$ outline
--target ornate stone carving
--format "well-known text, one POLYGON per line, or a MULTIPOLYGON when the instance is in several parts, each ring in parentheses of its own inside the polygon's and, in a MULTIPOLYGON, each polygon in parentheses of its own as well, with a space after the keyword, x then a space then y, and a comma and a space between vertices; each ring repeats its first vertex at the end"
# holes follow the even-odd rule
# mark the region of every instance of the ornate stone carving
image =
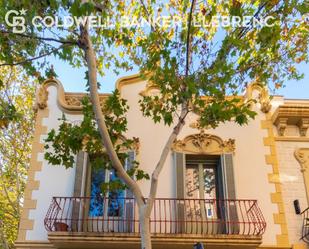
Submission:
POLYGON ((189 127, 190 127, 194 129, 197 129, 201 131, 206 131, 204 130, 209 129, 211 128, 210 126, 202 127, 201 126, 199 122, 199 120, 196 121, 191 123, 190 122, 189 127))
POLYGON ((201 127, 198 121, 197 121, 190 123, 189 126, 190 127, 194 129, 201 129, 201 127))
MULTIPOLYGON (((84 93, 65 93, 63 87, 57 79, 53 78, 45 81, 40 87, 37 91, 36 98, 36 102, 35 109, 39 108, 43 109, 47 107, 48 93, 47 89, 51 86, 55 86, 57 89, 57 99, 59 106, 63 109, 67 111, 81 112, 82 110, 82 99, 88 94, 84 93)), ((100 94, 99 97, 100 102, 101 106, 103 106, 106 99, 109 95, 110 94, 100 94)))
POLYGON ((48 90, 47 92, 46 87, 42 86, 40 86, 37 91, 37 94, 36 99, 37 97, 36 103, 37 107, 41 109, 45 109, 47 106, 48 94, 48 90))
POLYGON ((272 106, 271 105, 270 97, 267 89, 265 88, 264 87, 259 95, 259 99, 261 106, 261 111, 265 113, 268 113, 271 109, 272 106))
POLYGON ((221 154, 227 152, 234 152, 235 150, 235 141, 234 139, 230 139, 226 141, 224 141, 219 137, 214 135, 208 134, 207 134, 203 131, 200 132, 200 133, 187 136, 187 137, 182 140, 176 140, 171 148, 175 151, 184 152, 194 154, 221 154))
POLYGON ((235 145, 235 139, 228 139, 227 141, 223 141, 223 144, 222 145, 225 150, 230 152, 234 152, 236 148, 235 145))
POLYGON ((267 113, 269 112, 272 106, 271 103, 271 99, 269 95, 268 90, 264 85, 258 82, 254 82, 247 87, 246 93, 246 97, 248 100, 252 99, 253 95, 253 91, 255 90, 259 91, 259 93, 258 100, 261 106, 261 108, 260 108, 262 112, 267 113))
POLYGON ((279 118, 275 124, 276 125, 279 136, 284 136, 285 134, 286 129, 287 127, 287 123, 288 119, 286 118, 279 118))
POLYGON ((300 164, 301 168, 301 172, 303 173, 304 181, 306 189, 307 200, 309 203, 309 169, 308 171, 309 165, 309 148, 299 148, 298 150, 297 148, 294 154, 296 158, 300 164))
POLYGON ((68 106, 82 106, 82 101, 81 103, 83 96, 82 96, 66 95, 65 98, 65 100, 68 106))
POLYGON ((309 167, 309 148, 300 148, 296 150, 294 154, 296 158, 299 162, 301 165, 301 170, 304 171, 309 167))
POLYGON ((306 136, 308 128, 309 128, 309 118, 301 118, 298 124, 300 136, 302 136, 302 137, 306 136))

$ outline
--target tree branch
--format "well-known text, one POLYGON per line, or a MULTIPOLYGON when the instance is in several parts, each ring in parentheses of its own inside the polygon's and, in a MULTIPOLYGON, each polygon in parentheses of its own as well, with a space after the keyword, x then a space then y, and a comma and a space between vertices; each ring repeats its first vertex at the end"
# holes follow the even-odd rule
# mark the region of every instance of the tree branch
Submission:
MULTIPOLYGON (((165 145, 155 169, 152 174, 150 191, 149 194, 146 211, 146 217, 150 216, 153 206, 157 191, 158 183, 158 179, 161 172, 166 161, 168 154, 170 153, 171 147, 184 125, 185 123, 185 119, 188 113, 189 113, 188 108, 188 102, 184 98, 181 108, 181 113, 177 123, 169 137, 165 145)), ((192 0, 188 21, 187 39, 186 44, 186 66, 185 77, 188 77, 189 73, 189 68, 191 61, 190 62, 191 52, 191 48, 192 38, 190 34, 191 30, 192 15, 194 10, 195 0, 192 0)), ((187 88, 184 83, 181 91, 186 91, 187 88)))
POLYGON ((177 137, 183 127, 185 123, 185 119, 188 113, 189 113, 188 109, 183 108, 180 116, 178 122, 174 128, 167 141, 162 152, 158 163, 157 164, 155 169, 152 174, 151 181, 151 185, 147 203, 146 216, 150 214, 153 206, 157 191, 158 183, 159 176, 162 170, 168 155, 170 153, 171 147, 173 143, 177 137))
POLYGON ((23 64, 29 62, 42 58, 51 54, 63 48, 66 45, 61 45, 61 46, 50 51, 38 56, 26 59, 22 61, 14 63, 6 63, 0 64, 0 68, 2 66, 15 66, 23 64))
POLYGON ((192 43, 191 28, 192 16, 195 4, 195 0, 192 0, 191 7, 190 6, 190 11, 188 19, 188 29, 187 33, 186 48, 186 60, 185 75, 188 76, 189 72, 190 65, 191 61, 191 49, 192 43))
POLYGON ((39 40, 46 41, 50 41, 57 42, 63 44, 78 45, 78 41, 72 40, 63 40, 47 37, 49 38, 35 36, 22 33, 14 33, 10 31, 2 30, 0 30, 0 33, 5 34, 9 34, 19 36, 26 38, 39 40))

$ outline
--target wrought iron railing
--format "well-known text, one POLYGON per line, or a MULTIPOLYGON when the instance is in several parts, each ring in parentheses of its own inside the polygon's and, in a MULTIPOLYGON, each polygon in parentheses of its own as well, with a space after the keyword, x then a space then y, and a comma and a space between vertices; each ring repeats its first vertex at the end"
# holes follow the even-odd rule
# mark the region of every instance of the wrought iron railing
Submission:
POLYGON ((302 236, 301 238, 304 242, 309 243, 309 207, 307 208, 301 213, 303 218, 302 232, 302 236))
MULTIPOLYGON (((227 200, 205 199, 188 199, 156 198, 151 215, 150 224, 151 232, 159 234, 208 234, 212 235, 221 234, 250 235, 262 235, 266 227, 266 223, 256 200, 227 200)), ((137 206, 134 198, 120 198, 88 197, 54 197, 44 220, 47 231, 93 232, 135 233, 139 233, 140 229, 137 206)))

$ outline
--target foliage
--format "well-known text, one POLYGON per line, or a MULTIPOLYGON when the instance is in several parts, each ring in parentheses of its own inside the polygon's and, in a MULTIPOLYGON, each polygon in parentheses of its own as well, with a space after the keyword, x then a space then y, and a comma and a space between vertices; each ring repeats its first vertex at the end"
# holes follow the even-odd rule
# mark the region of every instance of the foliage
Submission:
MULTIPOLYGON (((51 165, 62 165, 69 168, 74 166, 75 155, 80 151, 84 151, 88 153, 91 161, 91 166, 95 168, 103 167, 110 169, 112 166, 104 148, 102 147, 101 138, 98 129, 97 129, 91 104, 88 97, 84 97, 82 101, 83 107, 83 121, 79 124, 75 124, 71 122, 63 115, 58 131, 52 129, 45 140, 46 144, 45 145, 45 158, 51 165)), ((124 138, 123 134, 127 129, 127 122, 125 115, 128 108, 126 100, 120 98, 118 90, 115 90, 105 101, 102 110, 105 114, 106 121, 112 141, 115 147, 117 153, 124 166, 127 155, 126 151, 132 150, 132 145, 139 140, 135 138, 130 139, 124 138)), ((126 172, 137 180, 149 179, 149 175, 142 170, 138 168, 138 162, 134 161, 132 167, 126 172)), ((120 180, 114 180, 103 186, 103 190, 110 189, 117 189, 126 187, 120 180)))
POLYGON ((17 111, 9 96, 6 93, 12 77, 13 71, 14 70, 10 67, 4 67, 0 72, 0 91, 4 91, 3 92, 0 96, 0 129, 8 127, 9 123, 13 121, 17 121, 20 117, 20 115, 17 111))
MULTIPOLYGON (((51 0, 47 1, 0 1, 0 60, 9 65, 22 65, 26 72, 42 80, 44 76, 41 71, 49 66, 47 61, 41 58, 53 55, 75 67, 82 68, 88 67, 92 86, 96 85, 94 74, 104 75, 106 69, 112 68, 116 73, 122 69, 129 70, 134 67, 140 69, 142 76, 158 88, 158 94, 144 95, 139 102, 142 113, 154 121, 174 126, 166 146, 162 149, 162 153, 154 172, 157 177, 162 169, 172 142, 177 136, 189 111, 200 114, 199 127, 217 127, 221 122, 234 121, 241 125, 245 124, 256 115, 250 108, 251 104, 236 97, 244 91, 247 85, 254 81, 266 87, 282 87, 287 80, 302 78, 295 67, 297 63, 308 62, 308 23, 306 19, 307 6, 306 1, 286 0, 221 0, 189 1, 185 0, 155 1, 116 0, 112 1, 51 0), (60 27, 44 27, 36 28, 31 25, 31 20, 35 15, 45 16, 49 15, 56 16, 63 22, 64 12, 80 18, 91 14, 103 19, 110 18, 115 25, 108 27, 91 27, 88 32, 87 25, 82 24, 68 28, 60 27), (199 27, 192 25, 195 17, 203 18, 208 25, 213 16, 251 16, 257 19, 273 16, 272 26, 253 26, 253 18, 246 27, 228 26, 221 27, 210 25, 199 27), (26 33, 14 34, 3 18, 8 10, 22 8, 28 10, 25 16, 27 24, 26 33), (161 15, 184 17, 181 21, 182 26, 172 25, 152 24, 148 27, 140 26, 140 18, 155 18, 161 15), (129 17, 130 24, 126 27, 120 25, 124 16, 129 17)), ((93 161, 100 164, 105 160, 99 132, 97 128, 102 131, 104 126, 95 121, 89 104, 85 103, 84 110, 84 121, 79 125, 73 125, 63 117, 59 131, 51 131, 46 141, 52 144, 47 146, 46 159, 53 164, 62 164, 66 167, 71 167, 73 163, 73 155, 82 148, 90 153, 93 161)), ((106 101, 107 109, 103 108, 104 119, 109 129, 110 136, 122 163, 124 158, 116 141, 126 130, 127 123, 125 115, 126 104, 117 91, 106 101)), ((157 182, 156 177, 152 177, 151 190, 144 212, 151 210, 151 200, 155 197, 157 182)), ((140 190, 134 185, 137 199, 141 203, 146 201, 140 190)), ((145 179, 150 177, 137 169, 132 173, 145 179)), ((115 158, 114 168, 120 164, 115 158)), ((148 226, 146 217, 140 217, 145 221, 148 226)), ((129 182, 127 175, 122 176, 129 182)))
POLYGON ((308 60, 308 24, 305 19, 306 7, 305 1, 269 1, 263 0, 221 1, 205 1, 199 2, 191 1, 173 0, 168 3, 156 1, 143 2, 129 1, 107 1, 102 4, 97 1, 88 2, 60 0, 28 2, 1 1, 1 19, 9 9, 26 9, 27 31, 21 36, 25 39, 18 39, 19 35, 11 32, 10 28, 4 25, 0 30, 3 34, 0 39, 1 52, 0 60, 10 63, 22 62, 23 66, 30 74, 43 79, 40 68, 45 68, 49 61, 35 60, 37 56, 43 56, 48 52, 76 67, 87 66, 83 53, 83 38, 77 25, 69 28, 59 27, 50 28, 44 27, 35 29, 30 23, 35 15, 48 16, 56 16, 63 21, 64 13, 80 17, 90 14, 98 16, 104 20, 108 17, 115 25, 107 28, 97 27, 92 28, 90 34, 95 52, 98 73, 104 75, 105 69, 113 68, 117 72, 121 69, 140 68, 142 74, 159 87, 161 94, 153 96, 144 96, 140 103, 143 114, 150 117, 156 122, 163 122, 168 125, 172 124, 181 104, 188 103, 191 111, 198 110, 201 116, 200 125, 215 127, 221 122, 233 120, 240 124, 244 124, 255 115, 250 109, 248 103, 237 102, 237 99, 226 99, 226 95, 235 96, 243 91, 248 83, 256 81, 266 86, 281 87, 286 80, 302 78, 296 69, 295 64, 308 60), (193 20, 205 20, 206 24, 210 23, 214 16, 251 16, 258 19, 273 16, 272 27, 262 26, 253 26, 252 18, 247 27, 219 26, 210 25, 200 27, 192 26, 193 20), (184 17, 180 20, 181 26, 157 24, 150 24, 150 27, 138 25, 141 18, 148 19, 160 15, 184 17), (126 27, 120 26, 124 16, 130 17, 126 27), (201 101, 201 96, 208 96, 207 101, 201 101), (50 37, 43 36, 46 32, 50 37))
POLYGON ((21 68, 4 67, 0 67, 0 77, 5 83, 0 92, 0 98, 13 106, 18 114, 18 119, 8 123, 4 128, 0 129, 0 243, 0 247, 5 249, 9 248, 13 248, 14 241, 16 240, 21 208, 23 204, 23 197, 28 169, 30 161, 31 145, 34 127, 33 121, 35 117, 32 108, 34 104, 35 87, 35 83, 31 82, 30 78, 21 73, 21 68))
MULTIPOLYGON (((144 115, 153 117, 154 122, 164 121, 168 125, 173 123, 173 117, 177 111, 177 107, 187 101, 191 110, 198 110, 201 116, 200 123, 202 127, 215 127, 222 122, 234 120, 241 125, 247 123, 249 119, 254 117, 254 113, 250 109, 249 103, 243 103, 237 98, 226 98, 227 95, 236 96, 244 91, 246 86, 254 80, 267 87, 281 87, 286 80, 302 78, 295 68, 295 63, 308 62, 308 24, 301 12, 305 4, 301 1, 207 1, 195 5, 193 16, 209 20, 215 16, 226 16, 236 12, 241 16, 252 16, 259 18, 270 16, 274 17, 273 27, 253 27, 241 28, 223 27, 193 28, 189 31, 189 25, 184 25, 180 30, 173 26, 167 27, 155 27, 150 31, 146 32, 140 28, 131 31, 130 48, 132 58, 141 68, 143 73, 151 72, 149 80, 154 82, 160 89, 160 95, 150 96, 145 96, 140 102, 144 115), (188 42, 188 31, 191 35, 188 42), (203 96, 207 96, 206 100, 202 100, 203 96), (141 53, 135 53, 138 49, 141 53), (188 57, 187 48, 190 52, 188 57)), ((158 8, 161 13, 168 13, 172 15, 180 15, 184 13, 189 13, 191 3, 187 1, 172 1, 167 5, 163 3, 152 2, 143 8, 132 7, 132 14, 135 10, 141 16, 143 12, 150 13, 155 13, 158 8)))

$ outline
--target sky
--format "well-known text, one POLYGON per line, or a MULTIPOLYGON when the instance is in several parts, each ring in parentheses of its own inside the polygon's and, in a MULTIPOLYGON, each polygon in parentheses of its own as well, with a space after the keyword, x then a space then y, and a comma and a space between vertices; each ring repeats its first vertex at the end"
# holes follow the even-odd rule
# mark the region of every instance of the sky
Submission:
MULTIPOLYGON (((86 70, 82 68, 79 69, 71 67, 69 64, 62 61, 53 57, 49 58, 50 64, 53 64, 55 71, 58 76, 58 80, 63 84, 65 91, 70 92, 85 92, 85 84, 84 75, 86 70)), ((292 81, 286 82, 286 86, 272 94, 278 95, 282 95, 286 98, 291 99, 309 99, 309 64, 302 63, 297 65, 297 68, 304 74, 304 78, 299 81, 292 81)), ((116 81, 121 77, 126 76, 133 74, 138 73, 138 70, 134 70, 130 72, 121 72, 118 76, 110 70, 106 72, 106 76, 97 78, 101 85, 101 92, 106 92, 108 93, 114 90, 116 81)))

